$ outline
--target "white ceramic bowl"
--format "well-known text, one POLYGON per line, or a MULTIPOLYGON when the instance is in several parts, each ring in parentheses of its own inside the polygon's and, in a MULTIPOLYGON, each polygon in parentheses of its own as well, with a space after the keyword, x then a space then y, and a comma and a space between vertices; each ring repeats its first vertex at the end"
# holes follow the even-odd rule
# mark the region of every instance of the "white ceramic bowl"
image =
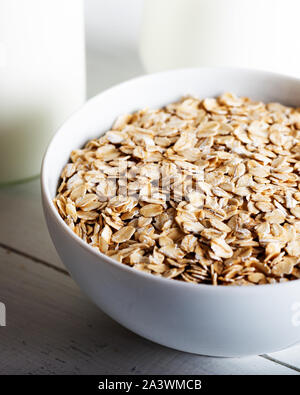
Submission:
POLYGON ((108 130, 118 115, 145 107, 159 107, 179 99, 182 95, 190 93, 202 97, 215 96, 225 91, 229 91, 263 101, 277 101, 289 105, 300 106, 300 80, 270 73, 249 70, 208 68, 176 70, 140 77, 111 88, 90 100, 61 127, 50 144, 45 156, 42 169, 42 196, 45 214, 50 234, 57 250, 62 260, 75 280, 86 294, 106 313, 125 327, 142 336, 153 341, 176 349, 199 354, 218 356, 239 356, 276 351, 293 345, 300 341, 300 280, 280 284, 249 287, 234 287, 203 285, 197 285, 160 278, 141 272, 119 263, 96 251, 74 234, 61 219, 52 202, 63 166, 67 163, 71 150, 80 147, 88 140, 96 137, 108 130))

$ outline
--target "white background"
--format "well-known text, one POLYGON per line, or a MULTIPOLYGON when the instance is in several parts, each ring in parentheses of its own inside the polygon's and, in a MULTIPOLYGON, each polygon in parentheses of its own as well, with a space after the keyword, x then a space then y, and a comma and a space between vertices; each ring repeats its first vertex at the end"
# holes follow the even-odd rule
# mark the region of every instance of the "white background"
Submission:
POLYGON ((87 47, 87 91, 88 97, 93 96, 102 90, 122 81, 144 73, 144 69, 140 61, 138 52, 139 36, 139 31, 141 22, 143 5, 143 0, 85 0, 86 43, 87 47))

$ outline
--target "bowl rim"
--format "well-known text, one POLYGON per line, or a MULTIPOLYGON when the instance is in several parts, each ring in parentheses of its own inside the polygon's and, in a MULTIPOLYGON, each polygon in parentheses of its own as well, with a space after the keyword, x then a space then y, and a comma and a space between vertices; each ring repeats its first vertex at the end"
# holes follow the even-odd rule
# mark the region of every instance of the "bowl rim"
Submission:
POLYGON ((243 74, 251 73, 252 77, 259 76, 263 76, 283 79, 300 83, 300 78, 278 73, 255 69, 231 67, 190 67, 161 71, 148 74, 143 74, 114 85, 107 89, 90 98, 65 120, 52 137, 47 147, 43 157, 40 176, 42 198, 44 205, 44 210, 49 210, 57 226, 61 227, 64 233, 80 246, 88 253, 105 262, 105 264, 112 265, 119 269, 137 277, 141 277, 150 281, 159 282, 168 286, 184 287, 187 290, 202 290, 214 292, 223 292, 230 293, 243 292, 243 294, 271 291, 278 288, 282 289, 288 289, 300 286, 300 279, 280 283, 270 284, 263 284, 256 286, 234 285, 224 285, 222 284, 215 286, 211 284, 196 283, 190 283, 166 278, 141 271, 113 259, 92 247, 71 230, 59 214, 53 203, 47 182, 48 178, 47 167, 50 153, 55 145, 57 137, 61 134, 63 134, 65 129, 68 129, 68 124, 72 122, 82 111, 86 107, 99 98, 108 94, 112 94, 119 89, 131 84, 155 77, 160 77, 171 74, 202 71, 209 71, 218 73, 223 72, 245 73, 243 74))

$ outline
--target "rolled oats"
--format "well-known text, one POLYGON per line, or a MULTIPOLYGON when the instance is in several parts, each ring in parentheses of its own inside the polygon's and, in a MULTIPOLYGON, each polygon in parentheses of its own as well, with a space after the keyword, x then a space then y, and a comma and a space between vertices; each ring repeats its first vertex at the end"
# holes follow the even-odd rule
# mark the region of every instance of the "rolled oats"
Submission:
POLYGON ((300 110, 274 103, 266 104, 225 92, 221 97, 201 100, 194 97, 186 97, 159 110, 146 109, 120 116, 106 134, 88 142, 84 148, 72 151, 69 163, 64 167, 54 203, 60 215, 73 232, 97 250, 126 265, 157 276, 198 284, 203 283, 215 285, 244 285, 271 284, 300 278, 300 110))

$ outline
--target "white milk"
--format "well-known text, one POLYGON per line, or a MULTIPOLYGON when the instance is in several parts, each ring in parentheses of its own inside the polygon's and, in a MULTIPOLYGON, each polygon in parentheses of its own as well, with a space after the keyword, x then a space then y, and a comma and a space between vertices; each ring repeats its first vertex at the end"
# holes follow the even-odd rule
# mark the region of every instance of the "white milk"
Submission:
POLYGON ((232 66, 264 69, 289 74, 300 77, 300 51, 299 28, 300 0, 146 0, 140 46, 141 56, 147 70, 151 72, 173 68, 195 66, 232 66))
POLYGON ((47 144, 51 137, 66 118, 85 101, 84 27, 83 22, 83 0, 0 0, 0 184, 28 178, 38 174, 40 169, 41 160, 47 144))

